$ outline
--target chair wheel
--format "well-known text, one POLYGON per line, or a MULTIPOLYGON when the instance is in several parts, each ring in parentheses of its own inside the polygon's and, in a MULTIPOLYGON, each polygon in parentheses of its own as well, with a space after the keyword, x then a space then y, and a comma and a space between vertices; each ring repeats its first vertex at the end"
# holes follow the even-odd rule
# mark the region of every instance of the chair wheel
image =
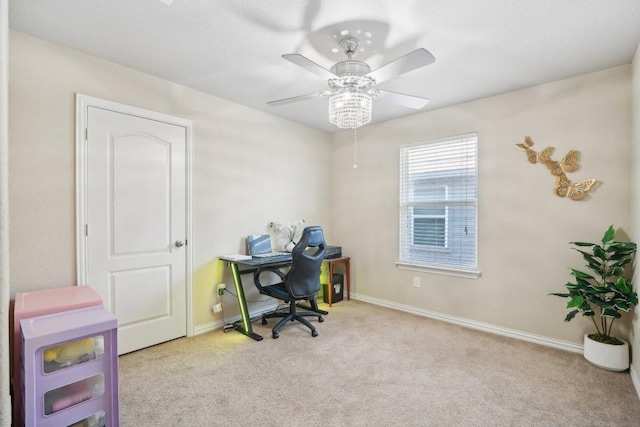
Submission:
POLYGON ((275 339, 277 339, 279 337, 279 333, 275 332, 272 333, 272 338, 275 339))
POLYGON ((311 333, 312 337, 314 337, 318 336, 318 332, 315 330, 314 329, 311 333))
POLYGON ((320 322, 324 322, 324 318, 322 316, 318 316, 318 321, 320 322))
POLYGON ((267 320, 264 318, 262 318, 262 322, 261 320, 262 325, 267 325, 267 320))

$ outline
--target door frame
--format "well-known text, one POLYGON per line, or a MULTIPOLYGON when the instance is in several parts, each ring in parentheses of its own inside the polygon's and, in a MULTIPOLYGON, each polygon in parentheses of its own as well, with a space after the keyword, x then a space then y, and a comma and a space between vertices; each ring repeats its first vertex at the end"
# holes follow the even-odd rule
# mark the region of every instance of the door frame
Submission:
POLYGON ((81 94, 76 93, 76 160, 75 182, 76 188, 76 271, 78 284, 87 284, 88 255, 85 234, 88 207, 87 180, 87 145, 86 133, 88 117, 88 108, 93 107, 179 126, 185 128, 186 144, 185 162, 186 182, 185 196, 186 204, 185 218, 186 222, 185 238, 187 242, 186 248, 186 270, 185 275, 186 297, 186 336, 194 336, 193 289, 193 253, 192 220, 193 149, 193 121, 157 112, 81 94))

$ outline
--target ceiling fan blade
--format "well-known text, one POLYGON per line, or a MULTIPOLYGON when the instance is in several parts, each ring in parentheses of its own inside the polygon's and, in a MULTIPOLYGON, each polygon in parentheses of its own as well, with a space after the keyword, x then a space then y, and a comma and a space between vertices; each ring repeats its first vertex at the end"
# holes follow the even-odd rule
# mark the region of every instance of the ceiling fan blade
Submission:
POLYGON ((322 96, 324 92, 315 93, 288 98, 267 102, 268 105, 274 106, 278 106, 287 104, 294 103, 307 100, 322 96))
POLYGON ((383 90, 379 90, 379 94, 376 99, 406 107, 414 109, 420 109, 427 105, 430 100, 426 98, 409 95, 393 92, 383 90))
POLYGON ((289 61, 326 80, 337 77, 337 76, 328 70, 319 65, 305 57, 299 54, 286 54, 281 57, 289 61))
POLYGON ((430 52, 423 48, 420 48, 381 67, 367 74, 367 75, 375 80, 377 85, 378 84, 397 76, 431 64, 435 62, 435 58, 430 52))

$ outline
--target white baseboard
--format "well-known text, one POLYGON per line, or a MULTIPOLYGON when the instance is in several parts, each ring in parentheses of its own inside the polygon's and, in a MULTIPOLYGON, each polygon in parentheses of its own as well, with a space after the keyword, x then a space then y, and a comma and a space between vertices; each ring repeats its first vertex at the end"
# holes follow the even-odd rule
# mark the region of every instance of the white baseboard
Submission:
MULTIPOLYGON (((227 324, 232 324, 237 321, 241 320, 241 316, 239 314, 231 318, 225 320, 227 321, 223 323, 222 319, 211 322, 194 327, 194 336, 212 331, 219 329, 223 327, 227 324)), ((265 307, 258 310, 253 311, 249 313, 251 319, 252 318, 260 316, 264 313, 269 312, 274 310, 278 307, 277 303, 272 306, 265 307)))
POLYGON ((212 331, 223 327, 225 323, 220 320, 212 322, 200 325, 194 327, 194 332, 193 336, 194 336, 212 331))
MULTIPOLYGON (((449 315, 405 305, 360 294, 352 293, 351 298, 376 305, 394 309, 470 328, 534 343, 551 347, 579 354, 583 354, 583 345, 541 336, 468 319, 449 315)), ((224 327, 225 323, 221 320, 211 322, 194 327, 194 335, 205 333, 224 327)), ((274 310, 278 304, 250 312, 250 318, 259 316, 266 312, 274 310)), ((240 314, 227 320, 226 324, 233 323, 241 319, 240 314)), ((635 387, 640 392, 640 380, 635 387)))
POLYGON ((580 354, 583 354, 583 345, 532 334, 472 320, 431 311, 410 306, 354 293, 352 293, 351 298, 365 302, 410 313, 478 330, 521 340, 580 354))

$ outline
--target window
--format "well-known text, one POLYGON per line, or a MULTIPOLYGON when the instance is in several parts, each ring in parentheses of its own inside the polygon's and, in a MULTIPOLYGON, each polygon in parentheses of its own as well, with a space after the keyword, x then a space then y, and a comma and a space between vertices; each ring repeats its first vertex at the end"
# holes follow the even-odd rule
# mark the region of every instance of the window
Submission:
POLYGON ((448 272, 469 277, 477 277, 477 258, 476 254, 477 238, 476 228, 477 206, 476 187, 477 165, 476 149, 477 143, 476 133, 402 146, 400 150, 400 243, 399 266, 439 272, 448 272))
MULTIPOLYGON (((441 248, 445 248, 448 246, 447 231, 447 215, 448 207, 444 206, 415 206, 410 208, 412 211, 411 235, 412 241, 412 245, 420 245, 424 247, 441 248)), ((415 200, 428 203, 446 199, 447 186, 431 187, 421 187, 419 186, 413 189, 413 196, 415 200)))

